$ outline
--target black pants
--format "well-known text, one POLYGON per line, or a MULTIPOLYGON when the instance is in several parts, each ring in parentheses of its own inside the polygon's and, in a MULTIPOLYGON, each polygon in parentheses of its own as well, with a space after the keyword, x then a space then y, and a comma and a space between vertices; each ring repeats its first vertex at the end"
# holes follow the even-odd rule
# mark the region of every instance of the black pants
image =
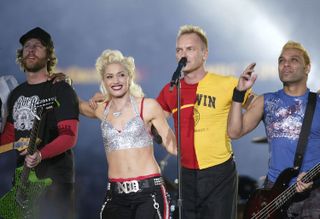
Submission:
POLYGON ((238 178, 235 163, 231 157, 229 160, 216 166, 201 170, 193 170, 182 168, 182 201, 183 219, 232 219, 236 218, 237 198, 237 190, 238 178))
POLYGON ((168 217, 168 204, 166 195, 166 191, 163 185, 159 186, 155 186, 151 188, 144 189, 141 191, 135 193, 123 194, 118 194, 117 192, 108 190, 106 196, 105 201, 101 209, 100 218, 105 219, 160 219, 158 218, 167 219, 168 217))
POLYGON ((184 219, 232 219, 236 218, 237 196, 237 178, 238 180, 235 163, 231 157, 229 160, 219 165, 201 170, 193 170, 182 168, 182 198, 183 202, 182 208, 183 212, 182 217, 184 219))

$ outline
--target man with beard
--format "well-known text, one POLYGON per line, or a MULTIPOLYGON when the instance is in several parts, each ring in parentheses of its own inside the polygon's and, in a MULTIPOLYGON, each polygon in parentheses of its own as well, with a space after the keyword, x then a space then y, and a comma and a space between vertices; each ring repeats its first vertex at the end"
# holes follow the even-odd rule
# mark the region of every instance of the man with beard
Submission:
POLYGON ((52 178, 52 183, 40 198, 39 207, 36 218, 75 218, 74 185, 74 161, 72 148, 75 144, 77 139, 79 110, 77 97, 74 91, 70 85, 64 81, 52 84, 48 79, 52 73, 57 62, 55 54, 53 42, 49 33, 38 27, 37 27, 24 34, 19 40, 23 48, 17 50, 17 62, 25 73, 26 77, 26 81, 14 89, 10 94, 8 101, 8 116, 6 124, 0 140, 0 145, 4 145, 12 142, 18 141, 21 137, 30 138, 33 125, 37 118, 36 114, 36 105, 44 99, 51 98, 56 98, 60 105, 49 111, 42 117, 40 126, 38 132, 38 138, 41 140, 37 147, 36 152, 31 155, 26 149, 18 155, 17 162, 18 167, 24 164, 30 168, 34 168, 36 175, 39 179, 52 178))

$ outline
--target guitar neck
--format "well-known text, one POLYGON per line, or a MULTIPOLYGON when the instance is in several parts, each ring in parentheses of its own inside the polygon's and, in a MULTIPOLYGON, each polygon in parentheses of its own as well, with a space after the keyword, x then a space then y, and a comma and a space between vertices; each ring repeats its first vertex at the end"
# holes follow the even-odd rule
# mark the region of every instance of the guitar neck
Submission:
POLYGON ((41 107, 38 113, 38 116, 35 116, 35 117, 32 129, 30 136, 30 138, 28 148, 28 154, 33 155, 37 148, 36 142, 38 134, 38 130, 40 122, 42 115, 42 111, 41 107))
MULTIPOLYGON (((37 150, 37 146, 36 142, 38 134, 38 130, 42 115, 43 110, 44 109, 40 108, 37 113, 39 115, 35 117, 31 133, 27 151, 28 151, 28 154, 33 155, 36 150, 37 150)), ((31 169, 24 163, 23 170, 20 177, 21 183, 22 186, 26 186, 28 181, 29 174, 31 169)))
POLYGON ((312 181, 320 172, 320 163, 319 163, 316 165, 306 173, 306 174, 302 179, 302 180, 304 183, 308 183, 312 181))

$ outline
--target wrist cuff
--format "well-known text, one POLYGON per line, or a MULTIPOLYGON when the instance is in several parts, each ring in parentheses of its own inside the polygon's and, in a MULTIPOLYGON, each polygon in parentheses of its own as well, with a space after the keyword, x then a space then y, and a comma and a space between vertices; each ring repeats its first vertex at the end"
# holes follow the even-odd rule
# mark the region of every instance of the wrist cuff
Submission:
POLYGON ((232 101, 233 100, 235 102, 243 103, 246 91, 247 90, 241 91, 240 91, 235 87, 233 91, 232 101))

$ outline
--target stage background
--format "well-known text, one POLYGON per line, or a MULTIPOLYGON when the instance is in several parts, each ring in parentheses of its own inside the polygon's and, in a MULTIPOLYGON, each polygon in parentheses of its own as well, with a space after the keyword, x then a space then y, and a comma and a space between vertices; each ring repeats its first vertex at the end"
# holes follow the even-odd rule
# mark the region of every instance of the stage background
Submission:
MULTIPOLYGON (((312 70, 308 84, 314 90, 319 90, 319 42, 320 2, 316 0, 271 0, 267 1, 237 0, 160 1, 140 0, 58 0, 53 1, 45 0, 5 0, 0 2, 0 71, 0 75, 13 74, 21 84, 25 77, 15 62, 16 49, 20 47, 18 40, 21 35, 30 29, 39 26, 50 32, 54 40, 58 61, 58 70, 67 73, 73 79, 75 90, 82 99, 89 99, 98 89, 98 78, 94 69, 96 58, 107 48, 121 50, 125 55, 134 57, 138 72, 138 80, 148 97, 156 97, 163 85, 170 81, 172 74, 176 67, 175 52, 175 39, 179 26, 186 24, 200 25, 206 31, 209 39, 209 58, 207 62, 208 69, 226 74, 239 75, 246 65, 252 62, 257 62, 256 72, 259 78, 253 89, 258 93, 277 90, 282 86, 278 79, 277 66, 277 59, 283 44, 290 39, 302 42, 311 54, 312 70)), ((105 194, 107 165, 98 121, 85 118, 81 116, 78 142, 75 148, 77 191, 77 204, 78 218, 84 219, 97 218, 105 194)), ((260 184, 260 179, 266 172, 268 157, 268 145, 251 143, 254 137, 264 136, 264 129, 260 125, 256 130, 237 141, 232 141, 239 174, 255 180, 260 184)), ((14 166, 14 152, 0 154, 0 196, 9 190, 14 166)), ((177 177, 176 158, 168 155, 159 145, 155 145, 156 158, 162 165, 164 159, 168 162, 163 171, 164 177, 173 182, 177 177)))

